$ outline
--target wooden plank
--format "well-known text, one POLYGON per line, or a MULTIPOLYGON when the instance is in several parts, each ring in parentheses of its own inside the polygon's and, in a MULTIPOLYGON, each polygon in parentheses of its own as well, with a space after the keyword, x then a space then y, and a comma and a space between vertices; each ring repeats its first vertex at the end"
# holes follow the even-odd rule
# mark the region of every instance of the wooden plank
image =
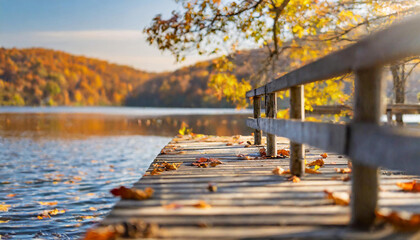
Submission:
MULTIPOLYGON (((277 94, 275 93, 271 93, 267 95, 266 109, 267 111, 267 117, 271 119, 275 119, 277 116, 277 94)), ((276 138, 275 134, 274 134, 267 132, 267 156, 276 157, 277 155, 277 149, 276 138)))
MULTIPOLYGON (((364 164, 356 157, 350 157, 353 161, 352 176, 352 194, 351 203, 352 213, 351 226, 362 229, 368 229, 374 224, 375 218, 375 212, 377 208, 379 179, 378 178, 378 167, 364 164)), ((355 90, 354 113, 353 123, 371 123, 378 126, 380 119, 384 104, 383 98, 384 92, 384 81, 381 80, 382 69, 377 67, 357 71, 355 81, 355 90)), ((354 132, 350 130, 350 138, 354 132)), ((354 145, 353 149, 358 147, 354 145)))
MULTIPOLYGON (((290 143, 290 170, 293 175, 299 176, 303 176, 305 173, 305 150, 304 145, 298 142, 292 141, 290 143)), ((299 121, 304 121, 305 117, 304 104, 304 89, 302 85, 301 85, 290 88, 290 119, 301 120, 299 121)))
POLYGON ((328 55, 316 61, 302 67, 268 83, 264 86, 252 90, 246 93, 246 97, 251 97, 275 92, 295 86, 335 77, 352 71, 356 69, 360 69, 387 64, 403 58, 420 54, 420 16, 416 16, 394 25, 384 30, 370 36, 347 48, 328 55))
MULTIPOLYGON (((173 162, 183 162, 177 170, 163 172, 159 175, 145 175, 133 186, 140 189, 151 186, 154 190, 153 197, 144 201, 126 200, 119 201, 101 223, 101 225, 126 222, 135 219, 159 225, 158 238, 175 239, 215 239, 262 238, 307 239, 316 236, 322 239, 372 239, 386 237, 393 239, 403 238, 407 236, 387 228, 387 231, 358 232, 347 227, 350 220, 350 207, 334 205, 332 199, 326 199, 324 190, 340 193, 350 192, 350 183, 339 179, 346 174, 336 173, 335 168, 346 167, 347 158, 329 152, 324 165, 319 170, 322 174, 307 174, 298 184, 287 180, 290 175, 275 175, 271 172, 277 165, 287 169, 290 159, 241 160, 237 154, 249 154, 253 156, 259 152, 258 147, 226 146, 226 141, 234 137, 218 138, 219 142, 204 142, 208 139, 199 140, 185 137, 176 139, 169 144, 167 148, 183 149, 182 153, 174 155, 159 155, 152 163, 173 162), (199 168, 190 164, 205 153, 205 157, 218 157, 224 163, 215 167, 199 168), (192 206, 202 199, 212 208, 197 208, 192 206), (217 192, 211 192, 208 188, 209 182, 217 187, 217 192), (168 208, 168 204, 178 204, 176 208, 168 208)), ((384 170, 382 176, 379 206, 399 210, 414 212, 420 212, 419 193, 408 193, 398 190, 395 182, 410 181, 420 178, 419 176, 409 176, 384 170)), ((308 161, 315 160, 323 150, 307 147, 306 157, 308 161)), ((285 147, 288 142, 283 138, 278 138, 278 146, 285 147)), ((249 141, 253 138, 241 136, 240 141, 249 141)), ((153 170, 152 165, 147 172, 153 170)))
MULTIPOLYGON (((261 98, 260 96, 257 96, 253 97, 253 117, 256 118, 260 118, 261 116, 261 98)), ((255 129, 254 132, 254 145, 261 145, 262 143, 262 131, 257 129, 255 129)))
POLYGON ((252 128, 260 129, 264 131, 288 138, 292 141, 303 143, 337 153, 346 154, 346 141, 347 127, 346 125, 314 122, 304 122, 296 120, 271 119, 265 118, 260 118, 258 119, 247 119, 247 125, 252 128))

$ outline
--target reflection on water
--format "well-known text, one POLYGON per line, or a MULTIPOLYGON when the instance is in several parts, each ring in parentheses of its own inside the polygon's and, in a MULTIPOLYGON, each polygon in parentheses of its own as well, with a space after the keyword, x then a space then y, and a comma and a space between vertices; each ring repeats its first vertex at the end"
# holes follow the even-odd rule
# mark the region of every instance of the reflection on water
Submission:
POLYGON ((159 151, 177 132, 183 122, 187 123, 197 133, 224 135, 248 134, 252 131, 245 126, 245 115, 223 115, 193 116, 179 115, 170 117, 164 116, 153 117, 126 115, 82 114, 74 113, 33 113, 29 114, 1 113, 0 121, 0 206, 8 206, 8 212, 0 211, 0 234, 3 238, 20 239, 30 239, 34 237, 42 239, 78 239, 86 229, 103 217, 117 200, 109 194, 109 190, 120 185, 129 186, 139 179, 159 151), (54 209, 59 210, 55 216, 54 209))
POLYGON ((45 114, 41 113, 35 114, 0 114, 0 135, 4 137, 14 136, 31 137, 80 138, 94 136, 131 135, 145 135, 172 136, 176 135, 183 122, 187 123, 194 133, 198 133, 224 136, 228 135, 245 134, 250 134, 252 130, 246 127, 245 121, 246 115, 216 115, 202 116, 198 115, 186 116, 179 115, 177 116, 143 117, 112 115, 88 114, 71 114, 67 113, 57 114, 45 114))

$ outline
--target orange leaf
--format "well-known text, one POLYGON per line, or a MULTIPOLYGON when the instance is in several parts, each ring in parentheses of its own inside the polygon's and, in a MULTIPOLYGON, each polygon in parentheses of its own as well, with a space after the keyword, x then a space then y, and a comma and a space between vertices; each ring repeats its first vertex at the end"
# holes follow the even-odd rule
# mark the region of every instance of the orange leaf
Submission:
POLYGON ((400 230, 418 230, 420 227, 420 214, 400 213, 396 211, 392 211, 388 209, 382 209, 375 212, 377 219, 382 220, 389 223, 395 227, 400 230))
POLYGON ((346 173, 350 173, 353 171, 349 168, 335 168, 335 171, 338 173, 344 173, 342 174, 346 173))
POLYGON ((144 191, 139 189, 133 188, 127 188, 123 186, 119 187, 121 188, 116 188, 111 190, 111 193, 115 196, 120 196, 122 200, 123 199, 139 200, 143 200, 151 198, 153 195, 154 191, 153 189, 149 187, 144 189, 144 191))
POLYGON ((84 240, 111 240, 116 238, 116 231, 108 227, 103 227, 101 228, 89 229, 86 233, 84 237, 84 240))
POLYGON ((9 210, 7 209, 9 209, 11 205, 4 205, 0 204, 0 211, 4 211, 5 212, 9 210))
POLYGON ((211 205, 207 203, 204 201, 200 201, 197 203, 192 205, 193 207, 198 208, 203 208, 201 209, 207 208, 211 208, 211 205))
POLYGON ((184 206, 176 203, 171 203, 163 206, 164 208, 169 210, 182 208, 184 206))
POLYGON ((327 153, 323 153, 319 155, 323 158, 327 158, 328 156, 328 154, 327 153))
POLYGON ((349 205, 350 199, 350 197, 348 193, 341 192, 337 193, 334 193, 327 190, 324 190, 325 195, 326 193, 326 198, 329 199, 333 200, 336 205, 346 206, 349 205))
POLYGON ((419 184, 414 180, 411 182, 406 182, 404 183, 398 182, 395 184, 403 190, 403 191, 410 192, 420 192, 420 184, 419 184))
POLYGON ((293 177, 288 178, 288 180, 294 182, 292 183, 296 183, 300 182, 300 178, 296 176, 291 176, 293 177))
POLYGON ((52 206, 57 205, 58 202, 56 201, 54 202, 37 202, 41 205, 43 205, 52 206))
POLYGON ((278 166, 277 168, 276 166, 276 168, 272 170, 273 174, 278 175, 285 174, 286 171, 282 168, 278 166))
POLYGON ((310 168, 305 168, 305 173, 314 174, 320 174, 322 173, 318 171, 310 168))
POLYGON ((282 149, 277 151, 277 155, 280 157, 289 157, 290 155, 290 151, 285 149, 282 149))
POLYGON ((324 165, 325 163, 323 159, 322 158, 318 159, 314 161, 313 161, 306 165, 310 167, 311 166, 320 166, 320 167, 324 165))
POLYGON ((5 196, 8 197, 10 197, 8 198, 14 197, 17 195, 15 194, 9 194, 5 196))

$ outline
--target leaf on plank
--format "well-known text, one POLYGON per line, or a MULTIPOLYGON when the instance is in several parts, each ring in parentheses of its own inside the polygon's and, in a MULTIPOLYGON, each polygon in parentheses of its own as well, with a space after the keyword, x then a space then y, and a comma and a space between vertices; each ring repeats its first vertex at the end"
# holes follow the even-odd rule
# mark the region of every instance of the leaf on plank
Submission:
POLYGON ((420 229, 420 214, 416 213, 401 212, 393 211, 390 209, 380 209, 375 212, 375 213, 378 220, 381 220, 391 224, 394 227, 398 230, 403 231, 414 231, 420 229))
POLYGON ((403 191, 410 192, 420 192, 420 184, 415 181, 417 180, 414 180, 410 182, 398 182, 395 184, 403 190, 403 191))
POLYGON ((335 168, 335 171, 338 173, 346 174, 347 173, 351 173, 352 171, 352 169, 350 168, 335 168))
POLYGON ((206 202, 201 200, 202 201, 197 202, 197 203, 192 205, 193 207, 198 208, 204 209, 209 208, 211 208, 211 205, 207 203, 206 202))
POLYGON ((324 190, 325 195, 326 193, 326 198, 329 199, 333 200, 334 204, 338 205, 345 206, 349 205, 350 200, 350 196, 348 193, 342 192, 331 192, 327 190, 324 190))
POLYGON ((307 164, 308 167, 313 166, 318 166, 322 167, 325 163, 325 161, 321 158, 319 159, 318 159, 309 163, 310 164, 307 164))
POLYGON ((143 190, 138 189, 134 188, 127 188, 123 186, 120 186, 122 187, 112 189, 110 192, 115 196, 119 196, 122 198, 120 199, 139 200, 143 200, 148 199, 152 197, 154 192, 153 188, 148 187, 143 190))
POLYGON ((290 176, 292 177, 288 178, 288 181, 290 181, 294 183, 296 183, 300 182, 300 178, 296 176, 290 176))
POLYGON ((325 159, 326 157, 327 159, 328 155, 327 153, 324 153, 320 154, 321 157, 325 159))

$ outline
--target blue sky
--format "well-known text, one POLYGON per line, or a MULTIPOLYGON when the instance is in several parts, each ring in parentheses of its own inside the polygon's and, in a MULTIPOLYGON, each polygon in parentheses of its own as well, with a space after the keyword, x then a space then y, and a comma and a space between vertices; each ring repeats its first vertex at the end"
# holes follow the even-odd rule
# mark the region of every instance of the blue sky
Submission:
POLYGON ((42 47, 65 51, 74 54, 98 58, 121 64, 129 65, 141 69, 151 71, 158 71, 173 70, 181 66, 191 64, 199 60, 204 60, 206 57, 191 56, 181 64, 176 64, 173 57, 167 53, 163 54, 154 47, 147 44, 142 29, 150 23, 152 18, 158 13, 169 16, 170 12, 178 7, 174 0, 0 0, 0 46, 8 48, 13 47, 23 48, 34 47, 42 47))

